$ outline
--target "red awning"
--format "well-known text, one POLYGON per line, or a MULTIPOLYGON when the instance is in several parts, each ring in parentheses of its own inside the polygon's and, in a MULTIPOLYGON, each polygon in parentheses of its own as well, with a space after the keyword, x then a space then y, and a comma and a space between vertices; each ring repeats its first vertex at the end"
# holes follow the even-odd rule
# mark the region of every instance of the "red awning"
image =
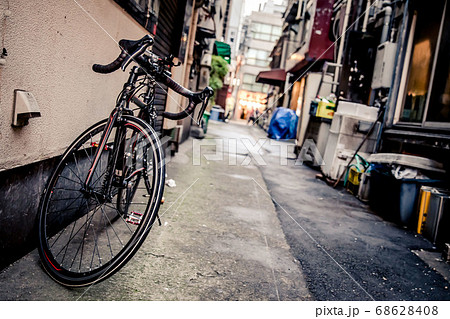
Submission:
POLYGON ((261 83, 269 84, 277 86, 282 86, 286 79, 286 73, 284 69, 273 69, 266 71, 262 71, 258 74, 256 78, 256 82, 261 83))

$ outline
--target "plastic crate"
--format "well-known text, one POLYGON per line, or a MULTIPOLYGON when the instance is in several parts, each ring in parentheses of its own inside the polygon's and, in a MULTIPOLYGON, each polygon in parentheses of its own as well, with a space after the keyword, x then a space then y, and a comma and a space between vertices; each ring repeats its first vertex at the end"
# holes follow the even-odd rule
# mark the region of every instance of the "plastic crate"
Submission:
POLYGON ((351 167, 349 170, 346 187, 348 191, 354 195, 358 195, 359 187, 361 179, 362 172, 358 171, 355 167, 351 167))
POLYGON ((332 102, 321 100, 318 104, 316 116, 319 117, 325 118, 332 119, 336 110, 336 106, 334 102, 332 102))

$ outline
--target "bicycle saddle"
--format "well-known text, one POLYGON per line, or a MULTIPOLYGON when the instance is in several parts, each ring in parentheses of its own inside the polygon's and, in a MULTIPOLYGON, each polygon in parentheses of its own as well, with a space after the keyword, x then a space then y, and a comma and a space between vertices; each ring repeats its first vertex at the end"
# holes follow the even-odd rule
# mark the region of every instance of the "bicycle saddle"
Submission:
POLYGON ((148 46, 152 45, 154 41, 153 40, 148 34, 141 39, 137 40, 129 40, 123 39, 119 41, 119 46, 128 53, 132 54, 145 44, 147 46, 148 46))

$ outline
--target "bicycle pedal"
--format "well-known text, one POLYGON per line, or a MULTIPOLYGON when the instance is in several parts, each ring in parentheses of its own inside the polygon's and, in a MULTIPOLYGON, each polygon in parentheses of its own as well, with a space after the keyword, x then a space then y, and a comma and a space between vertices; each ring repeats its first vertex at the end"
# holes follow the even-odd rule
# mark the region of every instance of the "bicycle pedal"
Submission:
POLYGON ((139 225, 142 219, 143 215, 142 213, 132 211, 127 217, 125 220, 128 223, 135 225, 139 225))

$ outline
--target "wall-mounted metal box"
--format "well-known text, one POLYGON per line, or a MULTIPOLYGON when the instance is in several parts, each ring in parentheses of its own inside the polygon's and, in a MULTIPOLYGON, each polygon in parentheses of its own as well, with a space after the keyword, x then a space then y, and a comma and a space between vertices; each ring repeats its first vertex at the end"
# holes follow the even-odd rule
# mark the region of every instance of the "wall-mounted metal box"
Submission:
POLYGON ((41 116, 40 110, 37 102, 35 98, 32 93, 22 90, 15 90, 14 103, 13 117, 12 122, 12 126, 19 127, 27 125, 29 118, 37 117, 41 116))
POLYGON ((396 52, 397 44, 390 42, 386 42, 378 45, 377 51, 374 69, 372 81, 372 89, 389 88, 391 85, 393 73, 395 66, 396 52))

